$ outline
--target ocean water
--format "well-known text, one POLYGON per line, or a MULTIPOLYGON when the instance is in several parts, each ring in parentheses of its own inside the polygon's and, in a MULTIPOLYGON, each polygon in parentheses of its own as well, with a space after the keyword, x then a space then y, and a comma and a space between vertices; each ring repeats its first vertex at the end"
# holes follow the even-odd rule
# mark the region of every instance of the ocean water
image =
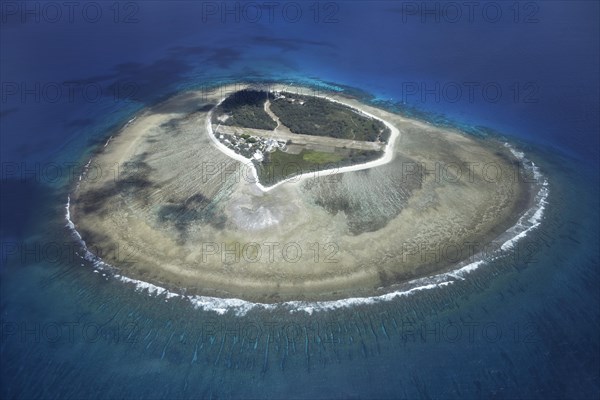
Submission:
POLYGON ((71 16, 63 4, 40 2, 3 2, 0 11, 0 73, 1 77, 0 154, 2 162, 0 304, 0 398, 598 398, 600 394, 600 274, 598 266, 599 10, 598 2, 477 3, 474 9, 434 2, 406 2, 284 2, 273 8, 254 8, 236 2, 78 3, 71 16), (252 309, 240 317, 232 310, 222 314, 197 308, 184 299, 150 294, 95 270, 81 255, 65 222, 64 208, 69 189, 94 150, 138 111, 178 91, 240 80, 285 81, 349 91, 369 101, 437 124, 454 126, 476 135, 499 135, 533 161, 548 180, 548 197, 540 225, 523 237, 508 255, 486 263, 462 280, 387 301, 316 312, 252 309))

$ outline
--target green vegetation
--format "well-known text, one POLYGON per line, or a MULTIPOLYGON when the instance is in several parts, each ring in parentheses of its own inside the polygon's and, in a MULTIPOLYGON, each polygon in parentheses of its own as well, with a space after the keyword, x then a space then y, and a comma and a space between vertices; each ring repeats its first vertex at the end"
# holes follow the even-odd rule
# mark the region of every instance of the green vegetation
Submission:
POLYGON ((241 90, 227 97, 216 109, 213 115, 213 123, 233 126, 269 130, 274 130, 277 124, 264 110, 264 105, 269 95, 267 92, 254 90, 241 90), (226 115, 230 116, 224 121, 220 121, 219 118, 226 115))
POLYGON ((256 143, 257 141, 257 139, 253 137, 252 137, 248 134, 244 133, 239 136, 244 139, 246 142, 251 143, 256 143))
POLYGON ((271 102, 271 110, 279 117, 280 121, 294 133, 366 141, 379 141, 386 142, 389 138, 391 131, 380 121, 361 114, 347 106, 317 97, 298 95, 283 92, 284 98, 280 98, 271 102))
MULTIPOLYGON (((284 97, 277 97, 265 91, 246 89, 232 94, 217 107, 213 115, 213 122, 237 127, 270 130, 276 128, 277 124, 263 108, 268 98, 271 102, 271 109, 279 118, 282 124, 286 126, 294 133, 363 141, 376 141, 387 142, 391 132, 384 123, 377 119, 366 116, 348 106, 321 98, 288 93, 282 93, 284 97)), ((273 152, 266 152, 264 147, 251 145, 262 141, 248 133, 242 133, 238 136, 224 135, 228 142, 227 146, 247 158, 253 159, 254 153, 258 150, 263 153, 263 161, 253 160, 258 172, 259 181, 267 187, 288 178, 302 174, 334 169, 346 166, 365 163, 381 157, 384 152, 375 150, 358 150, 335 146, 335 151, 324 151, 310 150, 304 147, 298 154, 284 152, 278 149, 273 152)), ((288 139, 287 144, 291 145, 292 141, 288 139)))
POLYGON ((340 161, 344 158, 341 154, 323 152, 313 151, 309 151, 303 150, 304 154, 302 159, 308 163, 320 165, 330 163, 335 163, 340 161))
POLYGON ((263 185, 270 186, 285 179, 302 174, 338 168, 345 166, 368 162, 376 159, 382 156, 384 152, 371 150, 345 150, 344 153, 334 153, 309 150, 304 149, 298 154, 287 153, 277 150, 271 153, 266 153, 263 162, 255 162, 258 174, 259 180, 263 185))

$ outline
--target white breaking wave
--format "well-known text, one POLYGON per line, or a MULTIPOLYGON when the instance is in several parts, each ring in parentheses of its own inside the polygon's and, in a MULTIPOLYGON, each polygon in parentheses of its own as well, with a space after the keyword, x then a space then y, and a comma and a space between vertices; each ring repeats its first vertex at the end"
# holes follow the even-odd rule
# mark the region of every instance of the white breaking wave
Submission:
POLYGON ((533 174, 535 182, 541 182, 541 186, 535 197, 535 202, 536 206, 531 208, 520 218, 515 226, 509 229, 509 232, 515 232, 515 236, 503 243, 500 250, 505 251, 513 247, 517 242, 528 234, 532 230, 539 226, 547 203, 547 199, 549 194, 548 183, 547 179, 543 176, 536 165, 525 158, 524 153, 516 150, 506 142, 505 147, 509 148, 513 155, 523 163, 533 174))
MULTIPOLYGON (((536 182, 542 182, 535 198, 535 204, 521 216, 516 225, 505 231, 511 238, 505 241, 496 252, 486 255, 475 255, 472 260, 458 264, 454 270, 427 277, 415 279, 402 285, 403 289, 376 296, 364 297, 357 297, 327 301, 292 301, 276 303, 257 303, 235 298, 222 298, 206 296, 191 296, 179 294, 162 287, 143 281, 126 277, 115 273, 112 276, 124 283, 134 285, 136 291, 146 292, 150 295, 164 296, 166 301, 172 298, 182 298, 188 300, 195 308, 222 314, 232 312, 239 317, 254 309, 272 310, 283 309, 292 312, 305 312, 309 314, 320 311, 327 311, 361 305, 368 305, 391 300, 425 290, 440 288, 451 284, 459 280, 464 280, 466 275, 476 270, 487 263, 501 257, 521 239, 540 225, 544 212, 549 192, 547 179, 542 175, 537 166, 526 158, 524 153, 516 150, 506 142, 505 145, 512 153, 533 175, 536 182)), ((85 253, 81 257, 90 262, 95 269, 104 270, 117 270, 89 251, 88 247, 72 221, 70 211, 71 199, 70 194, 67 198, 65 217, 67 221, 66 225, 71 231, 82 247, 85 253)), ((79 182, 84 177, 91 162, 90 159, 80 177, 79 182)), ((243 157, 236 153, 232 152, 236 156, 243 157)))

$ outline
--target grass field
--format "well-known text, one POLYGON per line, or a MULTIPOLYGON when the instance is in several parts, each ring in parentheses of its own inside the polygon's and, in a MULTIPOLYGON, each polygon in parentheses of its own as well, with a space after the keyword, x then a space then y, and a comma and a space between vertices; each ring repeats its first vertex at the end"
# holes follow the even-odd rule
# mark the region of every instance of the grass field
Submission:
POLYGON ((305 162, 312 164, 323 165, 321 164, 335 163, 340 161, 344 158, 342 155, 334 153, 322 152, 310 150, 303 150, 300 154, 305 162))
POLYGON ((326 170, 354 164, 366 162, 378 158, 382 155, 382 151, 373 151, 345 150, 347 154, 318 151, 303 149, 299 154, 293 154, 284 152, 277 150, 269 154, 262 163, 256 163, 259 180, 263 185, 270 186, 284 179, 306 173, 326 170))

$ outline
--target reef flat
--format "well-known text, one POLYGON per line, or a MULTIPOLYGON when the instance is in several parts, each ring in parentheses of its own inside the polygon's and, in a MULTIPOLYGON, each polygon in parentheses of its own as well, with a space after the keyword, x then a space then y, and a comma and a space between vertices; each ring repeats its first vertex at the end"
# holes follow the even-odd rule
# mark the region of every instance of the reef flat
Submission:
MULTIPOLYGON (((257 178, 255 163, 224 147, 218 140, 213 112, 227 97, 241 89, 239 84, 212 89, 184 92, 140 113, 94 156, 88 171, 71 196, 70 217, 91 251, 123 275, 188 294, 239 298, 262 303, 295 300, 325 300, 381 294, 403 282, 444 271, 495 246, 494 240, 515 223, 533 201, 527 176, 519 161, 501 141, 477 139, 451 129, 443 129, 362 103, 356 99, 333 93, 319 95, 385 122, 393 130, 391 138, 373 138, 372 145, 385 147, 385 156, 373 161, 298 174, 264 191, 257 178)), ((297 87, 298 98, 307 99, 312 90, 297 87)), ((308 153, 312 162, 330 161, 321 154, 308 153)), ((295 153, 306 159, 305 148, 295 153)), ((270 89, 281 92, 290 88, 276 87, 270 89)), ((250 117, 252 125, 263 123, 250 117)), ((277 125, 265 124, 265 131, 277 125)))

